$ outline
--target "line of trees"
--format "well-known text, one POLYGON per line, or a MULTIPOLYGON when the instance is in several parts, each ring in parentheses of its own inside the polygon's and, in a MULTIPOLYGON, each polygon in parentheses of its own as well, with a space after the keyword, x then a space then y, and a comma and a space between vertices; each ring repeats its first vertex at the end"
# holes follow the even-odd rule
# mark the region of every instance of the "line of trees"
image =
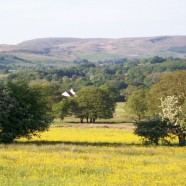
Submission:
POLYGON ((94 87, 86 87, 78 91, 78 92, 76 97, 66 98, 64 98, 58 103, 53 106, 53 111, 55 114, 55 116, 59 117, 63 120, 65 116, 72 115, 74 115, 79 118, 80 118, 80 122, 83 123, 85 118, 87 123, 95 123, 96 119, 101 118, 106 119, 111 118, 113 117, 113 113, 115 109, 115 102, 114 100, 109 93, 109 91, 94 87))
POLYGON ((94 86, 98 87, 103 85, 107 85, 112 86, 121 92, 129 85, 136 86, 144 86, 149 87, 158 82, 161 77, 161 73, 169 71, 182 70, 186 69, 186 60, 184 59, 164 58, 156 56, 152 58, 138 60, 138 59, 122 63, 123 64, 105 65, 98 65, 91 63, 84 64, 72 67, 57 69, 40 68, 37 70, 28 70, 25 72, 10 73, 8 78, 9 80, 14 79, 18 77, 31 81, 40 80, 46 80, 52 82, 57 82, 62 85, 64 89, 69 89, 73 87, 78 90, 86 86, 94 86))

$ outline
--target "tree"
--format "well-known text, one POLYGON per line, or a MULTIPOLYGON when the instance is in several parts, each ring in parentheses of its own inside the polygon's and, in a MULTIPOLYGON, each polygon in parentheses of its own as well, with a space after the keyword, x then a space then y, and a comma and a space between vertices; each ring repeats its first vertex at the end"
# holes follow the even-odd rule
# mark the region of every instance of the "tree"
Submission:
POLYGON ((186 129, 186 120, 184 114, 184 112, 181 107, 179 102, 179 98, 175 96, 168 96, 164 99, 161 99, 161 107, 160 105, 161 111, 160 116, 161 116, 163 120, 167 121, 167 125, 169 125, 172 133, 177 135, 179 140, 179 145, 185 145, 186 129))
POLYGON ((165 97, 175 95, 177 98, 178 96, 180 106, 183 106, 185 102, 186 98, 186 83, 185 79, 186 75, 186 70, 182 70, 180 71, 179 71, 168 73, 163 74, 162 78, 161 78, 160 82, 151 87, 147 95, 148 105, 148 109, 149 115, 154 116, 152 115, 158 114, 161 110, 159 106, 161 105, 160 97, 164 99, 165 97))
POLYGON ((168 126, 166 121, 164 120, 162 121, 160 117, 154 117, 154 118, 144 121, 140 121, 135 123, 136 127, 134 133, 135 134, 141 137, 142 140, 144 144, 153 144, 158 145, 160 140, 164 142, 169 142, 164 138, 168 137, 172 137, 171 136, 169 133, 169 126, 168 126))
POLYGON ((97 118, 102 118, 106 119, 111 118, 113 117, 113 113, 115 109, 115 104, 113 100, 106 91, 102 90, 98 88, 92 87, 86 87, 78 92, 77 94, 77 98, 78 108, 79 112, 77 114, 80 118, 82 123, 83 121, 83 119, 86 118, 88 124, 89 121, 94 123, 95 122, 97 118))
POLYGON ((144 80, 144 84, 149 87, 150 87, 154 84, 159 82, 161 78, 161 75, 163 74, 159 73, 150 73, 150 74, 146 76, 144 80))
POLYGON ((41 91, 35 87, 30 87, 27 82, 21 81, 17 81, 15 82, 8 82, 1 88, 0 93, 0 141, 7 143, 11 143, 14 139, 18 138, 23 137, 30 139, 32 135, 38 135, 38 132, 41 132, 47 130, 52 120, 52 118, 49 112, 50 110, 45 99, 42 95, 41 91))
POLYGON ((104 84, 105 85, 100 86, 99 88, 103 90, 104 91, 106 91, 113 100, 115 102, 117 102, 124 101, 125 97, 120 95, 120 93, 115 87, 104 84))
POLYGON ((43 82, 38 81, 30 83, 30 86, 36 89, 40 90, 41 93, 43 97, 45 97, 46 100, 49 107, 52 108, 53 105, 57 103, 62 100, 61 92, 59 84, 52 82, 45 82, 45 81, 43 82))
POLYGON ((167 60, 163 58, 158 56, 154 56, 154 57, 149 59, 149 62, 152 64, 161 63, 167 60))
POLYGON ((126 81, 127 84, 130 84, 134 86, 138 86, 143 84, 145 76, 144 74, 144 70, 138 66, 133 66, 135 67, 131 67, 127 72, 126 81))
POLYGON ((122 94, 123 92, 123 94, 126 98, 127 100, 129 96, 133 94, 133 93, 139 89, 137 86, 128 85, 128 86, 125 90, 124 88, 122 94))
POLYGON ((140 89, 136 91, 130 96, 129 97, 129 98, 127 102, 127 106, 129 107, 131 112, 136 115, 138 116, 138 120, 140 121, 142 117, 146 116, 145 115, 146 110, 147 111, 146 93, 145 89, 140 89))
POLYGON ((64 98, 64 99, 60 101, 60 102, 53 105, 52 110, 55 116, 56 117, 61 119, 61 120, 65 119, 63 118, 68 115, 69 109, 69 103, 68 99, 64 98))
POLYGON ((164 75, 161 80, 157 85, 157 89, 158 89, 165 95, 164 97, 168 96, 169 95, 174 95, 180 97, 180 100, 184 101, 185 98, 186 100, 186 83, 185 79, 186 75, 186 70, 180 70, 182 71, 178 71, 164 74, 164 75))
POLYGON ((64 98, 59 102, 53 105, 52 111, 53 111, 55 117, 60 118, 62 120, 63 120, 65 116, 71 115, 75 114, 77 116, 79 113, 78 103, 77 103, 76 99, 72 98, 68 97, 70 98, 64 98))

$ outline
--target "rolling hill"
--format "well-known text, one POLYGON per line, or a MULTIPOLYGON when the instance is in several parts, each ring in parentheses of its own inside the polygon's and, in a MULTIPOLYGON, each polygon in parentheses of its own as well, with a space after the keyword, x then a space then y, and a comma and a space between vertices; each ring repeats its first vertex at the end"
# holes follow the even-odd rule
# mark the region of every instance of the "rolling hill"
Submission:
POLYGON ((160 36, 158 37, 130 38, 111 39, 103 38, 89 38, 85 39, 79 38, 48 38, 36 39, 22 42, 16 45, 0 45, 0 56, 13 56, 12 60, 16 59, 17 60, 21 59, 21 62, 37 63, 58 65, 71 64, 74 60, 83 59, 88 59, 89 61, 96 62, 100 60, 106 60, 124 58, 142 58, 154 56, 158 55, 159 56, 166 57, 173 56, 171 57, 186 58, 186 36, 160 36))

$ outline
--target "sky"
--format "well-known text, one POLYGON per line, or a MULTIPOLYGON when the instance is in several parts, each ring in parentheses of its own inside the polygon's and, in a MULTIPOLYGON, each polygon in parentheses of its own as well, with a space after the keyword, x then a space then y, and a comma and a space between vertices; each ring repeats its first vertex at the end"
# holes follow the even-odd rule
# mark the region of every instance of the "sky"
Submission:
POLYGON ((23 41, 37 38, 56 37, 67 37, 90 38, 117 38, 142 37, 176 35, 186 35, 186 0, 0 0, 0 44, 16 44, 23 41))

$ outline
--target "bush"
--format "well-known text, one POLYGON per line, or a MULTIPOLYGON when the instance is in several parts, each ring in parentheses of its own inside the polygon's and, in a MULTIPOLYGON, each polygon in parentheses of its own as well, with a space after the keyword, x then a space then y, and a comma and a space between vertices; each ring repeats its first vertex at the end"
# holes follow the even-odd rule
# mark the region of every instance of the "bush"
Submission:
POLYGON ((169 141, 165 138, 169 137, 173 137, 169 134, 170 127, 165 120, 163 121, 158 117, 154 117, 154 118, 144 121, 136 122, 135 124, 136 128, 134 132, 134 133, 142 138, 142 142, 145 144, 153 144, 158 145, 160 141, 169 143, 169 141))

